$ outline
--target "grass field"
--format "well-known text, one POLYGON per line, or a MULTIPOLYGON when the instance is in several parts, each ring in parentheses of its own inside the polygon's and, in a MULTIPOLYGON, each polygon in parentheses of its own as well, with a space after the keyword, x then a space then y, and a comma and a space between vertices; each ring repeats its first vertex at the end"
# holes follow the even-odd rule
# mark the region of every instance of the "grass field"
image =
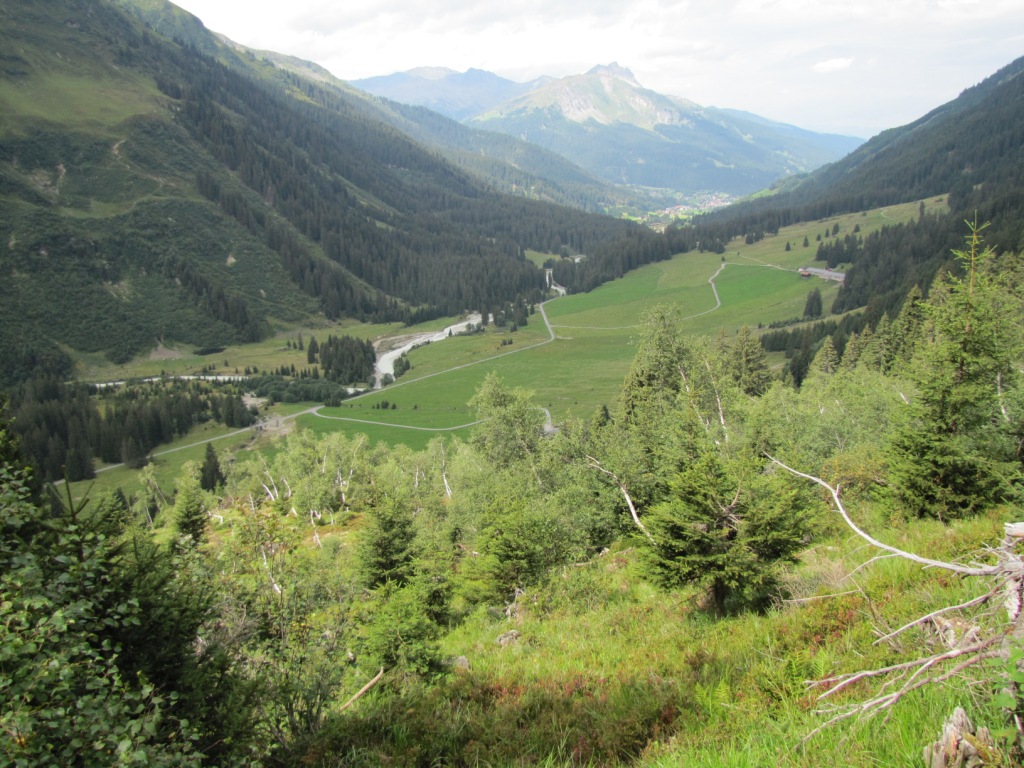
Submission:
MULTIPOLYGON (((501 347, 498 334, 455 338, 411 351, 412 370, 393 387, 352 400, 341 409, 323 412, 350 418, 435 429, 456 427, 473 421, 473 415, 465 406, 486 374, 493 371, 508 385, 533 389, 537 405, 550 408, 556 421, 569 416, 587 417, 600 405, 614 402, 635 350, 633 344, 642 313, 659 303, 677 306, 684 330, 698 334, 735 333, 738 328, 800 317, 809 289, 818 287, 828 308, 838 291, 839 284, 815 278, 803 280, 796 273, 800 266, 812 266, 818 237, 839 224, 839 237, 850 234, 858 224, 864 236, 884 225, 917 217, 920 204, 914 203, 789 227, 750 246, 736 239, 723 254, 682 254, 667 262, 646 266, 587 294, 569 296, 550 301, 545 307, 557 338, 550 343, 538 312, 526 327, 504 337, 515 339, 512 347, 501 347), (708 280, 721 269, 715 281, 721 302, 718 308, 708 280), (385 400, 398 406, 384 411, 372 406, 385 400), (801 247, 805 236, 811 245, 801 247)), ((323 431, 333 428, 366 433, 374 440, 406 442, 411 447, 421 446, 439 432, 414 433, 389 427, 349 422, 318 424, 316 417, 306 416, 299 424, 323 431)), ((927 207, 944 209, 943 199, 928 200, 927 207)))
MULTIPOLYGON (((150 465, 153 469, 156 480, 165 493, 171 493, 183 465, 188 461, 203 462, 207 442, 212 442, 218 453, 228 450, 233 452, 242 448, 253 437, 253 433, 237 434, 239 430, 212 423, 207 423, 197 427, 172 443, 161 446, 154 451, 150 465)), ((87 496, 94 499, 106 492, 119 487, 127 495, 136 494, 141 488, 138 471, 121 465, 110 468, 100 467, 95 479, 73 483, 71 488, 76 499, 87 496)))
MULTIPOLYGON (((323 433, 339 430, 366 434, 372 442, 401 443, 418 450, 439 435, 467 437, 475 417, 467 405, 487 373, 494 372, 509 386, 531 389, 537 406, 548 408, 556 422, 571 416, 587 418, 602 404, 613 405, 635 352, 634 342, 643 312, 661 303, 676 306, 686 332, 709 335, 799 317, 809 290, 818 287, 828 308, 838 291, 838 284, 816 278, 800 279, 797 268, 812 265, 818 237, 839 224, 839 237, 851 233, 857 224, 863 236, 886 225, 918 216, 918 202, 792 226, 751 245, 735 239, 723 254, 682 254, 667 262, 646 266, 589 293, 553 299, 544 306, 556 337, 552 341, 539 311, 531 316, 529 324, 515 332, 491 327, 483 334, 453 337, 409 352, 413 368, 389 388, 349 399, 339 408, 322 408, 319 415, 305 414, 295 419, 297 428, 323 433), (718 307, 709 279, 718 272, 715 282, 721 303, 718 307)), ((118 367, 98 359, 78 358, 87 380, 115 379, 171 373, 188 374, 212 365, 219 374, 256 366, 262 371, 285 365, 306 366, 306 353, 294 347, 300 331, 307 342, 310 336, 345 333, 367 339, 440 329, 454 320, 440 319, 414 327, 349 324, 325 328, 290 328, 263 342, 227 348, 221 353, 202 357, 175 349, 118 367)), ((206 446, 201 446, 157 457, 158 476, 168 489, 185 460, 201 459, 206 446)), ((120 469, 99 475, 96 490, 121 485, 127 491, 135 486, 134 471, 120 469)), ((274 416, 286 416, 316 404, 276 406, 274 416)), ((925 203, 930 210, 946 209, 943 197, 925 203)), ((175 445, 185 445, 207 437, 193 434, 175 445)), ((226 439, 217 449, 232 447, 226 439)))

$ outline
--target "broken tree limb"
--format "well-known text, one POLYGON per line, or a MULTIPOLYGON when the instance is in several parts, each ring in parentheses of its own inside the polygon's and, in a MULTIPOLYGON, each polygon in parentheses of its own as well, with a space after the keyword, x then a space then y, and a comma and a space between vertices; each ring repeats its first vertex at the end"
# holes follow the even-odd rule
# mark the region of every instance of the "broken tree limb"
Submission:
POLYGON ((339 712, 343 711, 353 704, 380 681, 384 674, 384 668, 382 667, 376 676, 364 686, 344 704, 339 708, 339 712))
POLYGON ((603 467, 598 460, 588 455, 586 457, 589 462, 589 466, 610 477, 614 483, 619 489, 623 495, 636 525, 651 542, 655 542, 653 537, 640 520, 638 513, 626 486, 620 480, 617 475, 603 467))
MULTIPOLYGON (((857 526, 847 512, 840 499, 838 490, 822 479, 799 471, 792 468, 770 455, 765 454, 769 460, 792 474, 814 482, 828 490, 838 511, 848 526, 859 536, 875 547, 920 564, 930 567, 939 568, 970 576, 993 576, 1002 571, 1002 565, 972 567, 925 558, 881 542, 874 538, 857 526)), ((1024 575, 1024 569, 1020 570, 1024 575)))
MULTIPOLYGON (((766 454, 772 462, 794 475, 812 481, 829 491, 835 506, 846 523, 858 536, 881 550, 927 567, 943 569, 966 577, 981 578, 987 587, 983 594, 959 604, 939 608, 881 637, 877 642, 888 641, 914 626, 923 626, 930 621, 941 632, 942 615, 950 612, 987 607, 986 611, 974 615, 977 620, 961 638, 943 636, 948 649, 885 667, 835 676, 806 683, 812 687, 823 686, 828 689, 817 698, 822 700, 862 680, 881 677, 890 677, 877 695, 866 701, 819 712, 833 715, 828 721, 812 731, 803 742, 831 725, 851 717, 870 716, 889 709, 909 693, 931 684, 941 684, 986 661, 1000 659, 1004 664, 1012 658, 1012 652, 1024 643, 1024 558, 1016 549, 1024 535, 1024 522, 1009 523, 1004 526, 1004 536, 999 548, 986 548, 987 553, 995 558, 995 564, 969 566, 926 558, 878 541, 857 526, 849 516, 840 498, 839 490, 820 478, 801 472, 766 454), (986 627, 982 617, 992 618, 1000 599, 1007 620, 986 627)), ((1024 724, 1015 714, 1012 719, 1016 730, 1018 743, 1024 745, 1024 724)), ((1013 675, 1007 674, 1003 676, 1008 690, 1016 698, 1018 689, 1013 675)), ((1018 663, 1016 672, 1024 671, 1018 663)))

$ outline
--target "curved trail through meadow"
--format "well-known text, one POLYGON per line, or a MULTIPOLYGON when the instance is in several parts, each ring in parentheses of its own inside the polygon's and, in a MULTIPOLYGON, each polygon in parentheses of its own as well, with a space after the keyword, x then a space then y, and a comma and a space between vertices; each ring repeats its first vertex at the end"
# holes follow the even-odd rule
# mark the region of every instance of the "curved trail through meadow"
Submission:
MULTIPOLYGON (((717 287, 714 281, 727 266, 727 262, 722 262, 718 269, 707 281, 711 288, 715 299, 715 306, 710 309, 681 318, 681 321, 697 318, 711 313, 721 308, 721 302, 717 287)), ((558 328, 584 330, 628 330, 637 328, 640 326, 636 324, 626 326, 610 327, 588 326, 558 325, 553 325, 549 324, 549 329, 558 328)), ((548 321, 545 314, 545 321, 548 321)))
MULTIPOLYGON (((221 440, 259 431, 271 420, 278 425, 305 415, 310 415, 329 420, 425 432, 450 432, 478 425, 480 421, 446 427, 425 427, 322 414, 324 405, 311 407, 295 413, 260 422, 248 427, 180 446, 154 452, 148 455, 154 458, 174 453, 221 440)), ((615 328, 603 328, 591 326, 553 326, 547 315, 545 305, 565 295, 563 288, 557 296, 537 305, 548 333, 548 338, 530 345, 479 360, 466 363, 416 378, 394 382, 385 389, 390 390, 460 370, 550 344, 556 340, 555 328, 575 328, 593 330, 626 330, 640 327, 636 325, 615 328)), ((715 281, 727 265, 724 261, 708 281, 715 298, 715 306, 710 309, 682 318, 686 320, 709 314, 721 308, 721 301, 715 281)), ((555 429, 550 411, 546 408, 537 407, 545 413, 545 433, 551 434, 555 429)), ((382 390, 371 389, 348 398, 346 403, 376 393, 382 390)), ((97 474, 125 466, 121 463, 108 465, 95 470, 97 474)), ((557 290, 561 286, 553 286, 557 290)))
MULTIPOLYGON (((548 338, 539 342, 504 353, 450 368, 413 379, 397 382, 389 386, 389 390, 449 373, 550 344, 556 340, 555 328, 577 328, 593 330, 624 330, 640 327, 635 325, 612 329, 589 326, 573 326, 553 325, 546 314, 546 305, 565 295, 563 288, 558 296, 538 304, 538 309, 548 332, 548 338)), ((309 413, 325 419, 419 431, 436 432, 449 432, 477 425, 481 421, 475 421, 460 425, 448 427, 424 427, 366 420, 347 417, 331 416, 320 413, 322 405, 301 413, 309 413)), ((710 309, 682 318, 686 320, 707 315, 721 308, 721 299, 714 281, 728 265, 723 261, 718 269, 707 281, 711 288, 715 299, 715 306, 710 309)), ((546 408, 540 408, 545 414, 545 432, 550 434, 554 429, 551 412, 546 408)), ((348 399, 354 400, 369 394, 368 392, 348 399)))

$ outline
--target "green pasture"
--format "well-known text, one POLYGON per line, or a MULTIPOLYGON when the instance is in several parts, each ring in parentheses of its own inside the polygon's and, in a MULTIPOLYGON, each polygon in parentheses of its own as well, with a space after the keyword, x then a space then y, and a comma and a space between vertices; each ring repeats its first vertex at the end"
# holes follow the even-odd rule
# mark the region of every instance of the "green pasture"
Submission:
POLYGON ((187 346, 159 347, 146 356, 136 358, 122 365, 114 365, 101 353, 83 353, 67 349, 76 363, 76 372, 79 380, 96 382, 168 375, 176 376, 197 374, 205 368, 211 368, 214 375, 233 375, 243 373, 246 367, 268 373, 282 366, 308 367, 306 346, 312 336, 322 341, 329 335, 346 335, 362 339, 372 339, 416 333, 434 332, 457 322, 459 318, 443 318, 413 326, 405 326, 400 323, 380 324, 375 325, 351 322, 301 327, 277 322, 281 328, 272 336, 259 342, 231 345, 214 354, 198 355, 195 349, 187 346), (304 349, 298 350, 297 344, 301 333, 304 349))
MULTIPOLYGON (((310 414, 300 416, 296 422, 298 429, 308 429, 319 435, 340 431, 344 431, 350 435, 361 434, 367 435, 373 445, 382 442, 388 445, 405 445, 415 451, 424 450, 430 442, 439 436, 456 437, 467 439, 470 434, 470 428, 444 429, 440 430, 417 428, 373 422, 375 411, 370 411, 365 421, 361 419, 362 414, 357 413, 351 416, 343 415, 342 419, 352 418, 352 421, 333 418, 325 418, 310 414)), ((337 409, 323 409, 332 412, 337 409)))
MULTIPOLYGON (((415 349, 408 354, 414 367, 392 387, 351 400, 339 409, 324 409, 321 413, 354 420, 343 422, 303 415, 298 425, 321 432, 336 429, 365 433, 373 440, 422 446, 439 434, 465 434, 474 416, 465 405, 488 373, 495 371, 507 385, 532 389, 537 407, 547 407, 556 422, 570 416, 589 417, 598 406, 614 403, 635 351, 634 342, 643 312, 661 303, 676 306, 685 330, 699 334, 735 333, 743 324, 752 327, 801 317, 808 292, 816 286, 829 307, 840 284, 818 278, 800 279, 797 269, 813 265, 819 235, 830 237, 835 224, 839 224, 838 238, 852 233, 858 224, 862 236, 892 222, 910 220, 919 214, 918 202, 788 227, 751 245, 738 238, 730 243, 724 254, 700 253, 681 254, 668 261, 643 267, 589 293, 553 299, 545 307, 556 337, 552 343, 538 311, 528 325, 515 333, 491 328, 486 334, 452 338, 415 349), (709 279, 718 272, 715 282, 722 304, 717 308, 709 279), (512 346, 501 346, 502 339, 512 339, 512 346), (373 406, 388 401, 386 411, 373 406), (398 425, 420 428, 403 430, 398 425)), ((927 208, 944 210, 944 198, 926 201, 927 208)))
MULTIPOLYGON (((351 398, 339 408, 321 408, 321 416, 306 414, 296 420, 297 427, 323 433, 336 430, 367 434, 371 440, 420 448, 439 435, 467 436, 475 416, 466 405, 488 373, 495 372, 507 385, 532 390, 537 406, 548 408, 556 422, 569 417, 587 418, 600 406, 614 404, 633 356, 638 326, 645 311, 660 304, 675 305, 685 331, 702 335, 733 334, 743 325, 753 327, 800 317, 809 290, 818 287, 828 308, 838 291, 839 283, 797 276, 799 266, 813 266, 819 235, 830 237, 835 224, 839 224, 838 238, 852 233, 857 224, 863 236, 885 225, 918 217, 919 202, 794 225, 750 245, 736 238, 722 254, 702 253, 681 254, 668 261, 646 266, 589 293, 552 299, 545 306, 556 338, 552 341, 539 310, 517 332, 488 326, 485 333, 452 337, 411 350, 412 369, 389 388, 351 398), (716 272, 715 283, 722 304, 717 307, 709 280, 716 272)), ((214 355, 198 356, 187 350, 170 350, 117 367, 97 356, 78 356, 86 381, 172 374, 190 374, 212 365, 217 373, 231 374, 246 367, 267 371, 283 365, 307 366, 306 352, 295 347, 300 331, 306 344, 310 337, 344 333, 374 339, 434 331, 458 321, 449 317, 416 326, 345 324, 328 327, 290 327, 259 343, 234 346, 214 355)), ((185 451, 162 458, 171 479, 187 458, 201 457, 204 446, 197 447, 195 457, 185 451)), ((944 197, 926 200, 927 209, 945 211, 944 197)), ((305 409, 314 404, 275 408, 282 415, 305 409)), ((115 470, 110 478, 131 474, 129 470, 115 470)))
POLYGON ((442 341, 423 345, 411 351, 408 356, 414 367, 395 383, 392 389, 424 377, 449 371, 460 366, 470 366, 507 355, 519 355, 523 350, 548 340, 550 336, 543 322, 542 315, 538 312, 529 317, 528 324, 513 332, 507 327, 501 329, 488 325, 484 333, 461 336, 454 335, 442 341))
POLYGON ((542 268, 546 261, 554 257, 553 254, 527 249, 526 252, 526 258, 537 266, 542 268))
POLYGON ((50 123, 55 122, 91 130, 100 129, 106 130, 131 117, 161 110, 160 95, 152 81, 125 72, 121 73, 116 83, 110 79, 108 88, 103 86, 107 79, 98 73, 74 73, 67 71, 54 71, 45 75, 34 77, 22 85, 9 84, 0 88, 0 125, 17 130, 27 121, 38 120, 50 123), (132 87, 125 87, 126 82, 132 83, 132 87), (12 115, 18 115, 16 123, 12 115))
MULTIPOLYGON (((173 493, 175 480, 180 474, 182 466, 189 461, 202 462, 205 454, 207 441, 212 443, 219 454, 227 450, 234 452, 253 440, 254 432, 247 430, 240 434, 240 430, 213 423, 207 423, 196 427, 186 435, 171 443, 160 446, 153 452, 150 464, 153 468, 155 477, 161 489, 168 495, 173 493)), ((94 479, 72 483, 72 493, 75 498, 87 497, 94 499, 119 487, 128 495, 137 494, 141 489, 138 470, 119 465, 109 469, 99 468, 94 479)))

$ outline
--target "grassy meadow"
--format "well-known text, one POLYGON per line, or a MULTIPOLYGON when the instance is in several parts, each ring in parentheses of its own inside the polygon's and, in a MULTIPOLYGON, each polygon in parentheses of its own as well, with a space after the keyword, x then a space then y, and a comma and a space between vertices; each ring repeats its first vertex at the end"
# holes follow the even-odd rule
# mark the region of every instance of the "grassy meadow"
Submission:
MULTIPOLYGON (((659 591, 647 583, 628 537, 603 555, 552 574, 547 582, 520 595, 509 614, 479 608, 443 635, 441 649, 446 658, 465 658, 468 668, 424 685, 412 685, 400 696, 369 696, 319 748, 329 754, 346 755, 346 765, 369 766, 384 755, 394 764, 445 764, 473 766, 612 766, 746 768, 765 765, 810 768, 825 766, 920 766, 922 746, 938 738, 941 724, 956 706, 967 706, 975 716, 995 725, 1002 719, 996 708, 984 702, 988 687, 957 679, 909 695, 886 714, 846 721, 826 728, 829 708, 849 706, 869 698, 882 682, 863 682, 822 703, 805 681, 885 666, 917 654, 930 636, 920 631, 889 643, 875 643, 877 636, 927 612, 936 604, 953 604, 970 598, 970 585, 900 559, 883 559, 857 573, 867 556, 859 539, 849 538, 827 513, 820 521, 824 533, 819 545, 805 552, 787 585, 791 597, 764 614, 747 612, 716 619, 703 610, 696 590, 659 591), (504 647, 494 640, 512 627, 521 634, 516 642, 504 647)), ((933 520, 890 528, 885 539, 909 550, 946 558, 974 550, 1000 537, 1002 518, 993 515, 948 526, 933 520)))
MULTIPOLYGON (((306 414, 295 419, 295 427, 321 434, 338 430, 366 434, 373 443, 404 444, 417 451, 439 435, 468 436, 474 416, 467 404, 486 375, 493 371, 509 385, 533 390, 536 406, 549 409, 555 422, 571 417, 588 418, 600 405, 614 403, 634 354, 633 341, 643 312, 659 304, 675 305, 688 332, 710 335, 800 317, 808 291, 819 287, 827 309, 838 291, 838 284, 817 278, 801 279, 795 270, 812 265, 818 237, 839 224, 839 238, 860 227, 860 235, 918 216, 919 202, 791 226, 752 245, 736 238, 723 254, 690 253, 636 270, 589 293, 555 298, 544 306, 556 337, 552 342, 538 310, 526 326, 514 332, 489 326, 484 334, 458 336, 416 348, 408 354, 414 368, 388 388, 351 398, 337 408, 321 408, 320 415, 306 414), (721 303, 718 307, 709 279, 717 273, 715 283, 721 303)), ((253 367, 265 372, 283 365, 307 366, 305 351, 297 349, 297 339, 342 334, 371 339, 434 331, 459 320, 447 317, 412 327, 347 323, 320 327, 288 325, 263 342, 228 347, 218 354, 199 356, 186 349, 162 349, 118 367, 99 355, 76 357, 82 380, 101 381, 160 375, 190 375, 205 369, 228 375, 253 367)), ((161 486, 169 489, 183 462, 201 457, 205 445, 156 457, 161 486)), ((121 468, 100 474, 95 482, 98 490, 120 484, 128 492, 135 484, 133 471, 121 468)), ((312 403, 302 406, 276 406, 270 411, 273 418, 318 405, 312 403)), ((222 438, 215 443, 218 450, 240 447, 243 440, 222 438)), ((946 209, 943 197, 925 201, 929 210, 946 209)), ((170 448, 206 439, 206 433, 184 438, 170 448)), ((271 441, 262 437, 259 444, 264 451, 271 441)), ((531 254, 540 263, 545 254, 531 254)))
MULTIPOLYGON (((532 316, 528 325, 514 333, 494 328, 484 335, 457 337, 415 349, 408 354, 414 368, 388 389, 352 399, 339 409, 324 409, 323 414, 420 428, 451 429, 470 423, 474 417, 465 405, 488 372, 496 372, 508 385, 532 389, 537 406, 549 408, 555 421, 569 417, 589 417, 597 407, 614 402, 635 351, 633 343, 641 316, 650 308, 663 303, 676 306, 687 331, 699 334, 735 333, 742 325, 754 327, 801 316, 808 291, 818 286, 828 308, 838 291, 839 284, 815 278, 801 279, 796 272, 800 266, 812 266, 818 236, 839 223, 839 237, 850 234, 857 224, 863 236, 889 223, 916 218, 920 204, 915 203, 792 226, 749 246, 737 238, 723 254, 682 254, 667 262, 646 266, 589 293, 553 299, 544 306, 556 337, 551 342, 539 313, 532 316), (715 282, 721 302, 718 308, 709 279, 718 272, 715 282), (382 411, 373 407, 385 401, 398 407, 382 411), (501 346, 502 338, 514 341, 510 346, 501 346), (801 247, 805 236, 811 245, 801 247)), ((401 441, 416 449, 438 434, 340 421, 334 427, 368 434, 373 440, 401 441)), ((332 428, 307 415, 299 423, 323 431, 332 428)), ((926 206, 944 208, 944 201, 933 198, 926 206)))

